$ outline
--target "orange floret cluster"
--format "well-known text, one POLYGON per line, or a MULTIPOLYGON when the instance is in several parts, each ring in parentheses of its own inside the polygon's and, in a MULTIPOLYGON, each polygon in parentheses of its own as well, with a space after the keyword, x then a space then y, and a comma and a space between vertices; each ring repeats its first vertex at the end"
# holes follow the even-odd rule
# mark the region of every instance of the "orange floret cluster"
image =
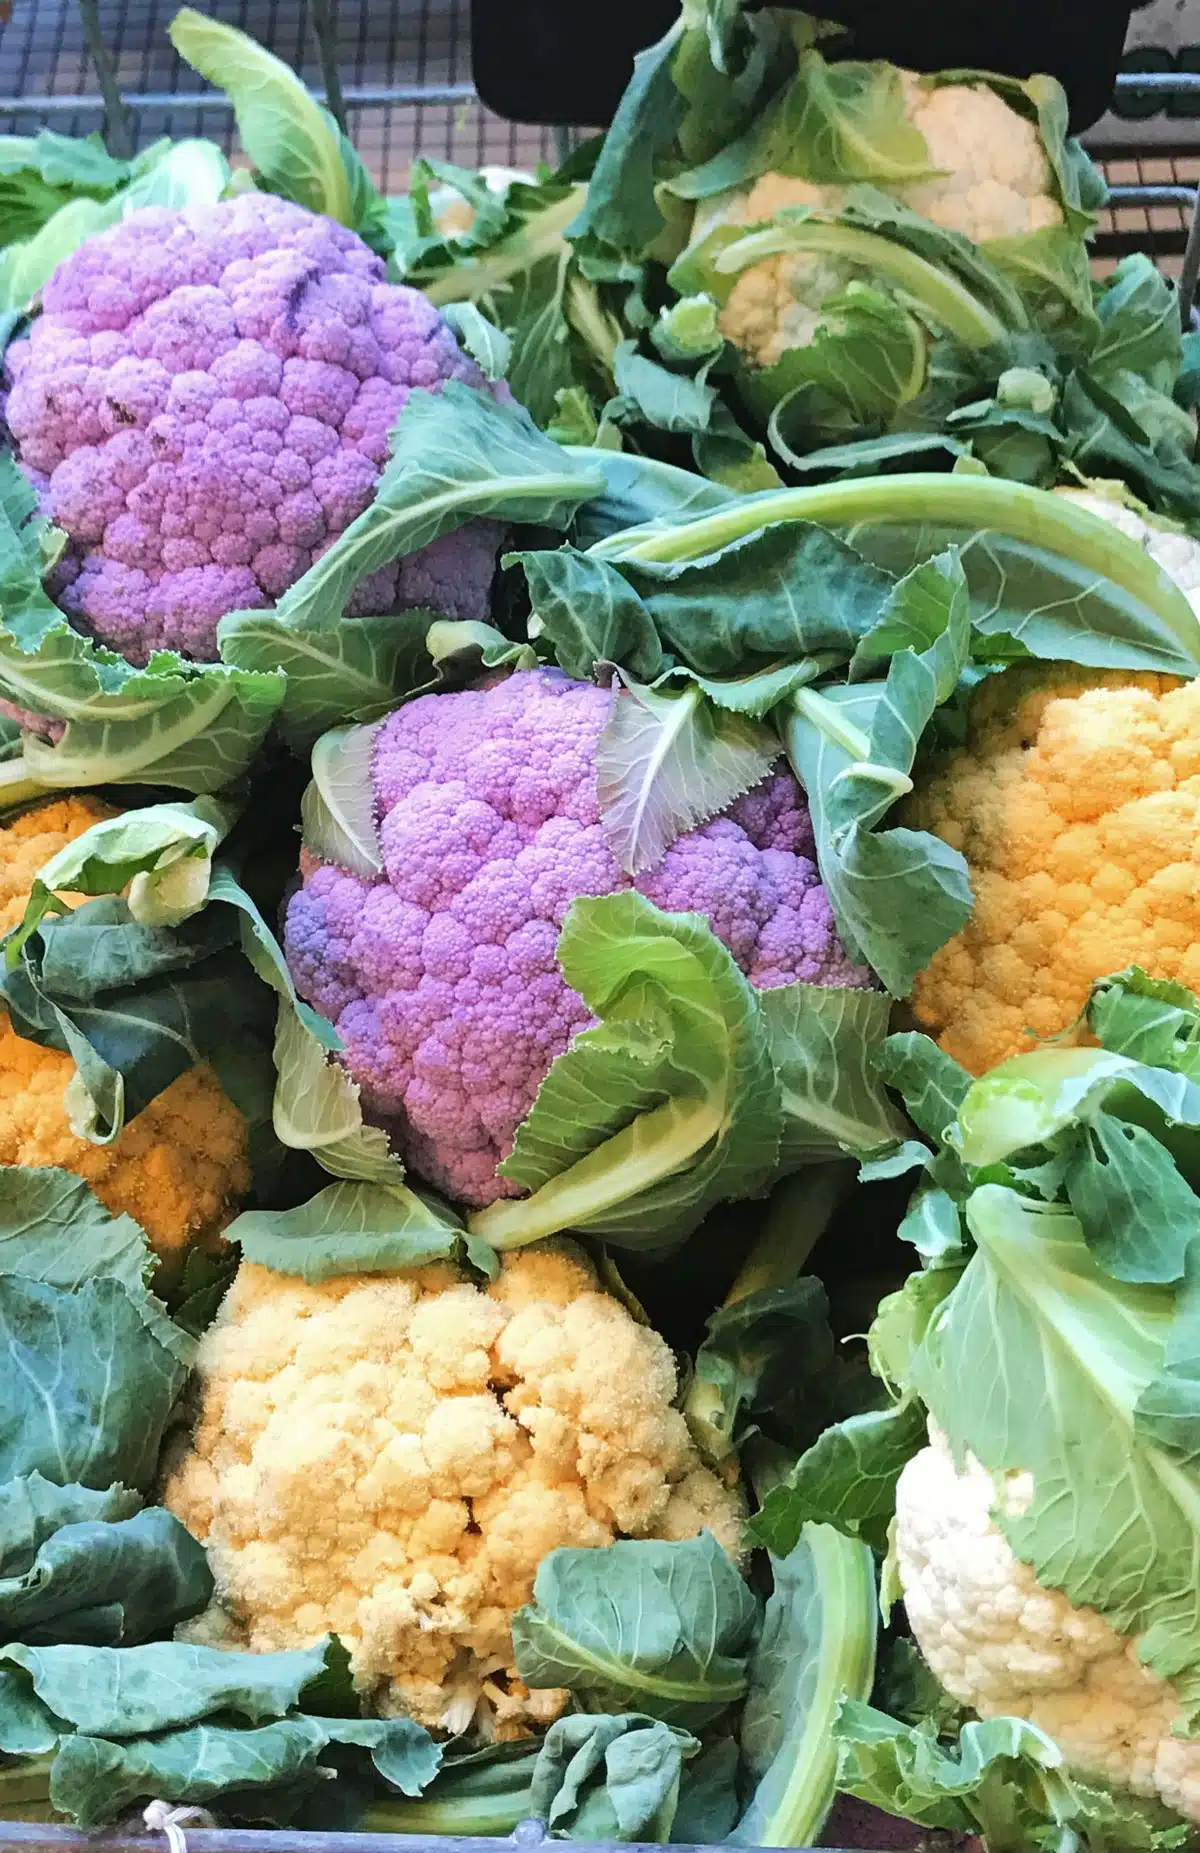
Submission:
MULTIPOLYGON (((250 1186, 246 1123, 208 1067, 196 1067, 182 1075, 128 1124, 110 1145, 95 1145, 72 1132, 63 1097, 76 1069, 71 1057, 18 1036, 0 1008, 0 1164, 61 1167, 83 1178, 106 1209, 135 1217, 158 1254, 178 1260, 187 1246, 219 1231, 250 1186)), ((71 796, 44 804, 0 827, 0 932, 19 924, 36 874, 52 856, 113 810, 90 796, 71 796)))
POLYGON ((1083 1008, 1094 980, 1131 964, 1200 991, 1200 684, 1163 676, 1024 665, 984 681, 972 701, 967 747, 936 766, 907 804, 904 823, 933 832, 964 853, 976 899, 969 925, 935 955, 913 990, 916 1022, 974 1074, 1069 1029, 1083 1008))

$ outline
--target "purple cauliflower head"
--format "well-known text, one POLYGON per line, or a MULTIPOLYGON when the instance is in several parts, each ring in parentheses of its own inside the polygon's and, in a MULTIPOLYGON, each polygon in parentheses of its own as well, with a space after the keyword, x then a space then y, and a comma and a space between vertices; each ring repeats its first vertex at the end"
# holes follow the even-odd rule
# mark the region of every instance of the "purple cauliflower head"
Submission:
MULTIPOLYGON (((71 538, 54 589, 73 622, 138 665, 161 647, 200 661, 215 660, 217 622, 231 609, 265 607, 278 598, 369 504, 388 451, 389 433, 414 386, 436 390, 449 379, 487 386, 441 316, 418 291, 386 282, 384 265, 353 231, 265 193, 248 193, 211 207, 143 209, 83 245, 54 272, 29 338, 10 348, 6 417, 24 467, 41 492, 44 510, 71 538)), ((501 530, 484 521, 372 575, 356 592, 351 614, 394 611, 430 601, 452 618, 484 617, 501 530)))
POLYGON ((286 908, 285 951, 299 992, 335 1023, 368 1114, 386 1126, 406 1163, 450 1195, 479 1206, 520 1191, 496 1173, 552 1062, 592 1020, 555 959, 559 930, 572 900, 635 887, 664 911, 703 914, 753 984, 763 989, 798 981, 865 988, 872 975, 849 960, 836 935, 829 901, 819 881, 808 809, 792 774, 779 768, 719 817, 677 838, 656 867, 632 881, 614 860, 601 823, 594 755, 613 695, 550 670, 521 671, 487 688, 421 697, 392 715, 375 736, 372 780, 384 870, 374 881, 303 855, 303 881, 286 908))

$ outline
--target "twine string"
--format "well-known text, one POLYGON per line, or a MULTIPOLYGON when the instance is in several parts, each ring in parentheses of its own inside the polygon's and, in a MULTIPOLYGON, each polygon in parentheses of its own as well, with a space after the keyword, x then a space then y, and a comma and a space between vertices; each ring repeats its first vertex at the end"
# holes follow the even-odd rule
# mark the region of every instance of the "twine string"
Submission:
POLYGON ((169 1853, 189 1853, 184 1828, 188 1826, 210 1828, 215 1824, 212 1818, 204 1809, 194 1806, 179 1806, 157 1798, 144 1809, 143 1820, 146 1827, 151 1833, 162 1833, 166 1837, 169 1853))

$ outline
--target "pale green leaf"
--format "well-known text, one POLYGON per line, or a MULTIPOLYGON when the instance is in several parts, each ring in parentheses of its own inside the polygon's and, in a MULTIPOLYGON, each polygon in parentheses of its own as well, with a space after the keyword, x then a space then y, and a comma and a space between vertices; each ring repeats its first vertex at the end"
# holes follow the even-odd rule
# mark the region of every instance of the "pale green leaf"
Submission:
POLYGON ((403 1187, 344 1181, 328 1187, 307 1202, 289 1211, 244 1211, 226 1230, 226 1239, 239 1245, 247 1260, 312 1283, 348 1274, 387 1272, 450 1257, 462 1241, 462 1228, 453 1213, 403 1187))
POLYGON ((808 1525, 789 1555, 772 1557, 773 1590, 766 1606, 762 1634, 751 1663, 751 1680, 739 1728, 745 1776, 754 1787, 730 1840, 743 1847, 817 1846, 834 1793, 838 1754, 833 1729, 842 1700, 867 1700, 873 1682, 878 1618, 874 1562, 870 1548, 823 1525, 808 1525))
POLYGON ((596 747, 596 772, 602 826, 617 863, 634 876, 658 864, 675 838, 716 816, 763 779, 779 757, 778 736, 759 721, 710 703, 697 683, 675 690, 645 686, 621 675, 608 719, 596 747))
POLYGON ((564 1228, 588 1229, 623 1247, 666 1249, 678 1245, 714 1203, 763 1191, 776 1175, 784 1118, 758 996, 699 915, 665 915, 634 891, 574 901, 559 938, 558 957, 564 976, 601 1020, 554 1061, 501 1169, 533 1194, 521 1200, 503 1200, 471 1216, 469 1228, 497 1248, 517 1247, 564 1228))

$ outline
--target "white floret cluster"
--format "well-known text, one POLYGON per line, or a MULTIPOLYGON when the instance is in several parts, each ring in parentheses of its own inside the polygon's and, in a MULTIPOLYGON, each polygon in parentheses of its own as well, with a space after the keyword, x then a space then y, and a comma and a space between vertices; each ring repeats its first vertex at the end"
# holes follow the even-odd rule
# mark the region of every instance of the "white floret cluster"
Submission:
POLYGON ((1163 1804, 1190 1820, 1200 1820, 1200 1741, 1174 1735, 1181 1708, 1172 1688, 1140 1662, 1135 1639, 1117 1633, 1097 1611, 1072 1606, 1064 1594, 1045 1587, 1015 1555, 995 1520, 995 1510, 1017 1516, 1030 1505, 1034 1488, 1029 1473, 995 1477, 971 1455, 960 1473, 945 1437, 931 1420, 930 1443, 904 1469, 897 1487, 895 1549, 908 1620, 924 1659, 949 1694, 984 1718, 1014 1716, 1027 1719, 1057 1741, 1073 1773, 1163 1804))

